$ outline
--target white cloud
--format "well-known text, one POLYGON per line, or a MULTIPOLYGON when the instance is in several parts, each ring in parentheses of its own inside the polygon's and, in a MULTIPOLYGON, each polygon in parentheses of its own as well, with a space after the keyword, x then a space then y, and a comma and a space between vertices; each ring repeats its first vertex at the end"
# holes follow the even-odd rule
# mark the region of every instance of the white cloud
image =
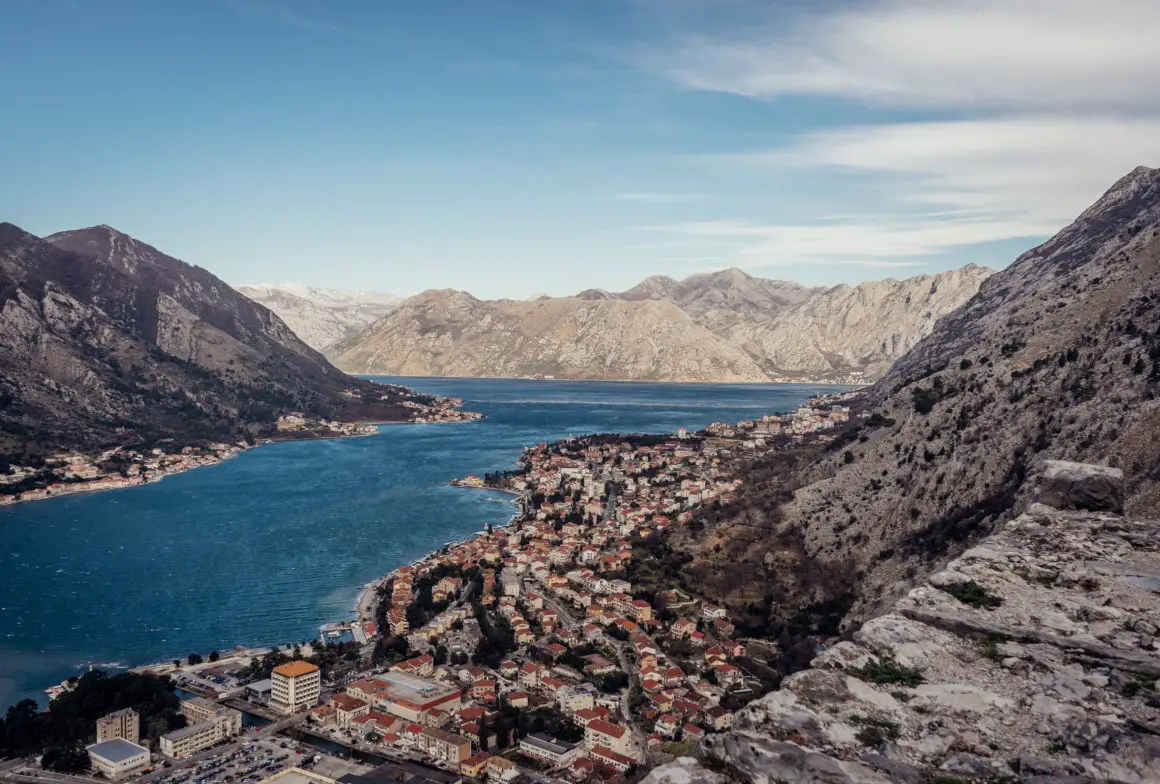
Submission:
POLYGON ((743 21, 722 33, 676 35, 641 58, 646 66, 687 87, 766 100, 792 96, 821 96, 887 110, 883 124, 814 129, 776 148, 710 158, 767 179, 780 191, 804 181, 815 195, 821 183, 833 184, 816 208, 817 216, 777 222, 724 220, 653 227, 675 238, 727 241, 737 264, 760 267, 778 263, 908 265, 983 243, 1015 239, 1038 240, 1062 228, 1116 180, 1137 165, 1160 166, 1160 1, 1148 0, 979 0, 969 3, 910 0, 869 0, 788 13, 773 5, 752 3, 743 21), (915 109, 939 120, 916 121, 896 111, 915 109))
POLYGON ((993 218, 935 218, 916 216, 912 218, 898 217, 807 224, 761 224, 730 220, 696 222, 640 227, 644 230, 691 238, 731 242, 731 250, 724 256, 732 264, 750 268, 802 263, 841 266, 886 267, 922 266, 928 258, 956 248, 1012 238, 1041 236, 1051 231, 1053 227, 993 218))
POLYGON ((642 54, 643 63, 688 87, 759 97, 814 95, 848 98, 884 106, 1034 110, 1137 110, 1157 107, 1155 88, 1160 78, 1160 2, 1147 0, 985 0, 968 3, 891 1, 859 2, 841 10, 749 21, 742 29, 716 37, 693 35, 678 38, 671 46, 642 54))
POLYGON ((824 214, 808 221, 768 224, 731 220, 676 223, 645 228, 689 241, 729 243, 731 256, 739 266, 761 266, 805 262, 831 265, 906 266, 962 248, 1003 240, 1025 239, 1029 242, 1051 235, 1071 221, 1118 178, 1136 166, 1160 163, 1160 119, 1018 117, 993 119, 889 124, 816 131, 781 149, 708 159, 779 179, 800 169, 815 177, 832 173, 854 176, 856 180, 833 178, 835 198, 868 198, 880 212, 824 214), (841 185, 853 182, 858 185, 847 194, 841 185))
POLYGON ((724 158, 746 166, 796 167, 805 166, 833 168, 840 171, 898 176, 883 179, 879 187, 899 204, 950 207, 946 215, 1002 216, 1006 221, 1025 224, 1028 236, 1065 225, 1118 178, 1138 165, 1160 164, 1160 118, 1136 119, 1053 117, 1010 118, 866 126, 814 132, 786 149, 724 158))

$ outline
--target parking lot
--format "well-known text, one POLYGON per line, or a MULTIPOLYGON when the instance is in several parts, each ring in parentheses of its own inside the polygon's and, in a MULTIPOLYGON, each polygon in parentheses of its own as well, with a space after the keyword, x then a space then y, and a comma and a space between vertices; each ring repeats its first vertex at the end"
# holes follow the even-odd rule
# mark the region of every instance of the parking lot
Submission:
POLYGON ((316 751, 307 746, 276 737, 259 739, 255 734, 249 734, 243 738, 242 745, 225 747, 220 753, 199 759, 196 763, 181 764, 180 760, 175 762, 166 775, 153 780, 150 784, 239 784, 243 782, 253 783, 270 776, 283 769, 294 766, 310 766, 316 751))

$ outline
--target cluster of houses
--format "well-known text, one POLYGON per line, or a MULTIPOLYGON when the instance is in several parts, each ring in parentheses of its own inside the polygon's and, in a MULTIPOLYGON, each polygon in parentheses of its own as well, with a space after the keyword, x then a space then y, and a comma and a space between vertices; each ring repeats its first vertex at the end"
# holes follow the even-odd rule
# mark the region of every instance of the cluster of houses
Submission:
POLYGON ((403 407, 414 409, 420 412, 412 419, 416 423, 443 423, 476 421, 483 418, 483 414, 478 412, 465 411, 457 407, 463 403, 460 398, 437 398, 434 404, 426 404, 408 400, 401 403, 403 407))
POLYGON ((185 447, 171 454, 157 448, 144 453, 131 450, 111 449, 96 455, 65 453, 50 457, 41 468, 13 467, 8 474, 0 475, 0 505, 37 500, 80 492, 126 488, 161 479, 165 476, 220 462, 230 458, 247 448, 246 444, 213 443, 205 447, 185 447), (27 487, 28 480, 33 480, 37 486, 17 492, 14 487, 27 487), (118 468, 110 472, 101 466, 114 463, 118 468))
POLYGON ((817 407, 807 405, 799 407, 791 414, 781 415, 768 415, 755 420, 744 420, 734 424, 715 422, 705 427, 705 433, 713 437, 740 440, 745 447, 753 448, 765 446, 770 439, 781 436, 790 436, 796 439, 809 434, 832 429, 848 422, 850 417, 850 409, 846 406, 834 404, 817 407))
POLYGON ((730 471, 745 442, 758 433, 803 433, 829 429, 849 418, 848 408, 803 406, 791 415, 741 422, 692 437, 682 432, 672 439, 591 437, 538 445, 526 450, 504 488, 522 493, 521 512, 511 524, 451 546, 394 572, 378 584, 390 635, 405 637, 415 656, 353 683, 312 714, 315 721, 361 742, 384 744, 473 776, 505 781, 518 776, 516 763, 552 770, 555 776, 576 781, 614 781, 671 742, 693 741, 731 727, 734 707, 764 688, 746 668, 750 659, 724 609, 677 590, 636 591, 630 579, 641 544, 691 520, 698 507, 712 500, 732 500, 741 483, 730 471), (477 611, 511 629, 512 648, 495 668, 472 664, 469 656, 438 661, 429 651, 470 626, 478 636, 477 611), (571 732, 531 732, 521 737, 499 738, 494 730, 512 710, 557 717, 571 732), (421 580, 435 602, 450 603, 418 630, 406 622, 421 580))
POLYGON ((377 432, 377 426, 372 424, 363 424, 340 422, 336 420, 316 419, 311 419, 300 413, 294 412, 280 417, 276 420, 275 427, 280 432, 310 431, 347 437, 373 434, 377 432))

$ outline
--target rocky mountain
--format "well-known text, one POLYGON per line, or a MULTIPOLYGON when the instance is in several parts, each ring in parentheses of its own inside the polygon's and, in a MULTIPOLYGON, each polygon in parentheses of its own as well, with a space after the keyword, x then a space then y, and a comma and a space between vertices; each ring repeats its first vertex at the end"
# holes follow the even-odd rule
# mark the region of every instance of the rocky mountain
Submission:
POLYGON ((304 286, 299 284, 259 284, 251 286, 238 286, 237 291, 274 312, 308 345, 320 351, 341 340, 352 337, 376 319, 392 311, 402 299, 387 293, 354 290, 344 290, 304 286))
POLYGON ((342 369, 363 373, 484 376, 539 375, 572 378, 713 381, 829 380, 880 376, 897 357, 930 332, 936 320, 972 296, 991 270, 970 265, 950 272, 848 286, 809 289, 793 283, 757 278, 734 269, 677 280, 661 276, 650 277, 622 294, 591 289, 569 298, 542 298, 533 302, 483 301, 454 290, 423 292, 357 335, 332 346, 327 353, 342 369))
POLYGON ((808 634, 853 627, 889 607, 919 580, 1026 508, 1035 497, 1027 477, 1039 473, 1047 460, 1067 460, 1113 466, 1123 471, 1127 512, 1148 516, 1160 503, 1160 317, 1160 170, 1139 168, 1122 179, 1070 226, 983 282, 977 295, 938 322, 933 332, 896 362, 887 375, 855 399, 856 423, 825 447, 779 450, 752 464, 738 502, 705 515, 674 546, 694 556, 686 568, 689 581, 734 609, 740 622, 782 633, 787 644, 808 634))
POLYGON ((747 381, 762 377, 760 369, 748 355, 726 344, 671 301, 584 300, 577 298, 549 298, 532 301, 482 301, 458 290, 428 291, 404 301, 396 311, 377 321, 354 338, 337 344, 329 351, 337 365, 354 373, 488 377, 514 377, 541 374, 564 378, 595 379, 643 379, 747 381))
POLYGON ((189 443, 263 434, 279 414, 298 411, 321 417, 407 419, 414 413, 401 403, 419 397, 401 388, 387 388, 344 375, 302 341, 272 312, 242 296, 209 272, 168 256, 146 244, 106 226, 64 232, 42 239, 6 223, 0 225, 0 457, 23 460, 61 449, 92 449, 124 444, 150 444, 166 439, 189 443))
POLYGON ((1154 782, 1160 769, 1157 631, 1160 626, 1160 597, 1148 576, 1160 572, 1160 520, 1126 518, 1116 513, 1123 501, 1119 470, 1047 460, 1036 486, 1041 500, 895 603, 888 613, 867 621, 855 635, 820 652, 809 668, 782 681, 781 688, 739 710, 730 731, 707 736, 699 751, 705 762, 684 758, 650 772, 645 784, 731 784, 774 781, 885 784, 889 782, 1154 782))

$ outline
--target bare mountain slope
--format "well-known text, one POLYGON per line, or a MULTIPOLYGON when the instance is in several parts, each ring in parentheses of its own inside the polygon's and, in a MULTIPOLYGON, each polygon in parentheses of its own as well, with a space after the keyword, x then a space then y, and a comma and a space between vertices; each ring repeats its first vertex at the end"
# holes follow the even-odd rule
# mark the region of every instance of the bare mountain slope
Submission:
POLYGON ((901 280, 888 279, 815 291, 778 311, 767 321, 741 320, 726 330, 727 339, 758 359, 771 376, 825 375, 837 369, 862 371, 869 379, 882 376, 895 360, 932 332, 938 318, 969 299, 992 271, 974 264, 935 275, 923 275, 901 280))
POLYGON ((748 381, 763 375, 752 359, 695 323, 688 314, 667 300, 632 302, 617 300, 590 301, 577 298, 548 298, 531 301, 481 301, 461 291, 439 290, 425 292, 405 301, 396 311, 374 323, 358 336, 335 346, 330 354, 338 365, 350 372, 456 376, 526 376, 538 374, 581 379, 647 379, 748 381))
POLYGON ((402 304, 399 310, 327 351, 338 365, 353 372, 484 376, 543 375, 574 378, 728 381, 812 380, 878 377, 898 355, 929 333, 937 319, 973 295, 990 271, 970 264, 963 269, 901 281, 889 280, 831 289, 809 289, 793 283, 757 278, 734 269, 677 280, 654 275, 622 294, 590 289, 573 298, 542 298, 532 302, 482 301, 461 292, 425 293, 402 304))
POLYGON ((931 569, 1027 506, 1029 497, 1027 478, 1049 458, 1104 464, 1124 470, 1128 513, 1149 514, 1160 502, 1160 272, 1160 170, 1139 168, 1122 179, 1070 226, 986 280, 968 303, 938 322, 932 334, 899 360, 886 376, 864 394, 867 419, 817 457, 805 456, 792 466, 785 455, 773 455, 754 465, 740 503, 706 518, 706 532, 683 542, 699 556, 692 570, 697 581, 758 625, 812 601, 840 612, 854 601, 853 622, 887 606, 912 584, 912 578, 931 569))
POLYGON ((320 351, 341 340, 351 337, 376 319, 392 311, 402 299, 393 295, 376 292, 309 287, 296 284, 259 284, 251 286, 238 286, 238 291, 277 314, 305 343, 320 351))
POLYGON ((43 240, 10 224, 0 223, 0 458, 23 459, 62 449, 90 449, 171 439, 183 444, 206 440, 235 440, 250 430, 260 433, 282 412, 301 411, 320 416, 410 419, 410 410, 400 405, 411 393, 370 384, 344 375, 302 342, 273 313, 247 299, 208 272, 177 260, 107 226, 64 232, 43 240), (362 391, 374 402, 362 403, 362 391))

